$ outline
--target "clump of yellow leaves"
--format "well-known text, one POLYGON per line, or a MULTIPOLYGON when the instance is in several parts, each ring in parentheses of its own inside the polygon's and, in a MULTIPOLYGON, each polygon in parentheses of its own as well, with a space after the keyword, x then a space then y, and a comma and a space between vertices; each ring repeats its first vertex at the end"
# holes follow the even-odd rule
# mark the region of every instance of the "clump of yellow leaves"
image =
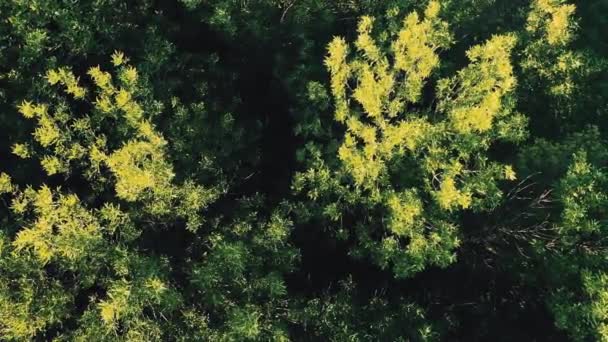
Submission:
POLYGON ((517 180, 516 173, 511 165, 506 165, 504 169, 504 175, 505 179, 510 180, 517 180))
POLYGON ((13 188, 13 187, 10 176, 5 173, 0 173, 0 194, 8 193, 12 192, 13 188))
MULTIPOLYGON (((23 101, 17 107, 19 114, 35 123, 31 141, 13 144, 12 152, 22 158, 36 158, 49 176, 61 174, 67 178, 80 171, 93 189, 82 201, 68 190, 46 186, 20 188, 6 173, 0 173, 0 194, 10 198, 10 209, 22 226, 10 238, 0 233, 0 251, 3 271, 19 270, 16 277, 9 275, 10 282, 0 282, 0 328, 2 337, 17 340, 30 340, 45 329, 61 322, 74 303, 74 294, 95 284, 107 288, 107 297, 100 299, 94 296, 83 317, 90 317, 97 321, 90 331, 81 331, 83 340, 97 340, 100 332, 115 333, 119 326, 125 340, 159 340, 160 333, 146 313, 148 308, 153 307, 152 311, 172 310, 178 296, 161 274, 165 273, 155 258, 129 252, 128 244, 138 238, 147 224, 156 228, 155 221, 186 221, 186 228, 194 232, 204 222, 200 211, 216 198, 219 190, 202 186, 188 180, 175 185, 173 168, 167 156, 165 139, 155 128, 146 111, 151 100, 143 95, 138 72, 122 53, 116 52, 111 59, 117 70, 108 72, 97 66, 87 70, 93 86, 86 89, 68 67, 62 67, 47 71, 47 86, 60 88, 63 96, 52 96, 54 102, 42 103, 23 101), (58 278, 73 280, 74 285, 68 285, 58 278), (109 196, 108 191, 114 188, 115 196, 109 196), (86 208, 91 205, 100 205, 99 209, 86 208), (144 215, 146 224, 138 220, 144 215), (19 296, 6 296, 18 292, 19 296)), ((68 182, 68 189, 76 182, 68 182)), ((56 175, 54 181, 62 181, 56 175)))
POLYGON ((27 158, 30 156, 30 152, 28 146, 28 145, 21 143, 17 143, 12 146, 12 153, 23 159, 27 158))
POLYGON ((574 77, 578 73, 585 72, 589 67, 582 53, 569 50, 568 46, 573 39, 576 23, 573 17, 575 10, 575 4, 566 4, 564 0, 535 0, 532 4, 527 20, 526 30, 529 36, 529 41, 524 52, 524 59, 522 65, 526 70, 532 71, 536 74, 545 82, 549 84, 549 93, 554 96, 565 97, 572 96, 575 89, 574 77))
POLYGON ((107 163, 110 168, 115 174, 117 179, 116 186, 116 192, 119 197, 129 201, 135 201, 147 189, 155 189, 166 188, 170 186, 170 181, 173 176, 172 170, 167 165, 162 158, 163 157, 159 150, 153 144, 143 141, 130 141, 121 148, 110 155, 107 159, 107 163))
POLYGON ((61 258, 70 264, 78 262, 95 252, 96 247, 102 242, 101 228, 96 218, 87 210, 81 206, 78 198, 74 195, 54 195, 50 188, 43 186, 37 191, 30 189, 26 190, 17 201, 23 201, 22 205, 28 205, 37 215, 36 220, 30 225, 19 231, 13 243, 17 251, 26 249, 31 250, 41 263, 45 264, 56 258, 61 258))
POLYGON ((574 4, 565 4, 565 0, 535 0, 532 4, 532 9, 528 16, 526 29, 530 32, 540 32, 546 39, 548 44, 553 45, 566 45, 571 39, 573 27, 571 17, 576 8, 574 4))
POLYGON ((420 233, 417 229, 421 227, 423 212, 423 206, 422 202, 414 190, 410 190, 399 194, 393 194, 387 197, 387 206, 391 213, 390 221, 389 225, 391 230, 395 235, 412 237, 420 233))
MULTIPOLYGON (((25 118, 37 120, 37 125, 33 134, 34 138, 42 147, 54 151, 53 155, 44 155, 40 162, 49 175, 61 172, 66 172, 68 168, 67 164, 71 158, 76 158, 80 157, 77 151, 78 147, 74 145, 70 145, 70 139, 65 128, 66 123, 64 109, 60 107, 55 113, 50 113, 47 104, 33 104, 25 100, 18 106, 18 110, 25 118)), ((32 154, 32 150, 27 144, 21 143, 13 144, 12 153, 22 158, 29 158, 32 154)), ((64 77, 69 72, 64 70, 64 77)))
POLYGON ((49 70, 46 76, 47 80, 50 85, 60 84, 64 86, 67 93, 73 95, 77 99, 83 99, 86 94, 86 89, 79 85, 79 78, 75 77, 73 73, 69 69, 65 68, 59 68, 55 70, 49 70))
POLYGON ((348 53, 348 47, 344 39, 336 36, 328 46, 328 54, 325 60, 325 64, 332 76, 331 79, 331 87, 335 102, 336 110, 335 115, 337 120, 341 122, 345 119, 348 114, 348 105, 346 95, 346 85, 350 72, 350 68, 346 62, 346 58, 348 53))
POLYGON ((114 51, 114 52, 111 57, 112 59, 112 64, 117 67, 123 64, 128 62, 128 58, 126 58, 123 52, 119 51, 114 51))
POLYGON ((502 99, 513 90, 516 82, 510 60, 510 53, 516 42, 515 35, 501 35, 493 37, 484 44, 475 46, 466 52, 471 63, 462 70, 453 78, 441 80, 439 84, 440 110, 447 112, 451 124, 458 133, 463 134, 488 131, 492 128, 496 116, 500 115, 503 108, 502 99))
POLYGON ((471 201, 471 194, 466 192, 462 192, 457 189, 455 185, 455 181, 453 177, 447 176, 441 182, 439 190, 435 193, 437 201, 440 207, 447 210, 451 210, 455 207, 469 208, 471 201))
MULTIPOLYGON (((446 23, 439 19, 440 4, 432 0, 425 11, 425 18, 421 19, 417 13, 412 13, 405 18, 403 26, 392 43, 391 58, 380 49, 372 37, 374 18, 362 16, 358 29, 359 35, 355 43, 359 55, 349 58, 349 48, 343 38, 336 38, 329 44, 328 55, 325 62, 331 75, 332 92, 336 108, 336 120, 345 123, 347 129, 343 143, 339 150, 339 157, 357 185, 369 189, 374 188, 386 169, 386 163, 396 155, 407 153, 415 155, 426 149, 440 150, 430 138, 449 130, 458 135, 462 135, 487 132, 493 129, 495 119, 509 114, 509 110, 503 105, 505 97, 511 93, 516 83, 509 56, 516 40, 513 35, 495 36, 484 44, 473 47, 467 53, 471 63, 454 77, 439 81, 438 90, 439 103, 437 109, 447 114, 449 121, 431 124, 425 117, 415 113, 407 113, 407 105, 418 103, 423 86, 439 64, 439 51, 448 47, 452 40, 446 23), (350 95, 361 106, 357 108, 350 105, 347 85, 353 78, 356 84, 350 95)), ((441 162, 431 171, 439 171, 441 162)))
POLYGON ((398 38, 393 43, 392 47, 394 54, 394 69, 406 73, 407 76, 400 90, 404 92, 404 99, 413 103, 418 101, 421 95, 422 89, 426 80, 439 65, 439 58, 437 51, 448 47, 452 40, 449 34, 447 23, 438 19, 440 8, 439 2, 435 1, 431 1, 425 11, 425 19, 421 21, 417 13, 411 13, 405 18, 403 28, 398 34, 398 38))

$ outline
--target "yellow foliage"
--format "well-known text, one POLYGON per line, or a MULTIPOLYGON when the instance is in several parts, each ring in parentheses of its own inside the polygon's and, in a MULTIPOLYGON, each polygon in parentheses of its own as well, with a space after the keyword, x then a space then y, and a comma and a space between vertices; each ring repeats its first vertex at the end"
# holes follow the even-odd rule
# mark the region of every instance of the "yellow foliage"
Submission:
MULTIPOLYGON (((46 264, 56 257, 60 257, 66 260, 75 262, 80 260, 90 253, 95 251, 94 246, 100 242, 101 236, 101 229, 98 222, 91 213, 81 206, 78 198, 74 195, 58 195, 56 201, 50 188, 44 186, 30 194, 25 193, 25 198, 30 197, 36 214, 36 220, 18 233, 13 243, 17 251, 31 250, 41 263, 46 264)), ((17 212, 21 211, 16 205, 23 207, 29 202, 26 198, 13 203, 13 210, 17 212)))
POLYGON ((568 50, 568 45, 572 40, 576 23, 573 17, 575 6, 571 4, 567 4, 562 0, 535 0, 532 5, 527 20, 527 29, 532 39, 525 50, 525 58, 522 62, 522 66, 526 69, 533 71, 548 84, 548 90, 551 95, 568 97, 574 94, 576 88, 574 78, 577 73, 588 73, 593 69, 583 53, 568 50))
POLYGON ((86 89, 78 85, 79 79, 75 77, 69 69, 65 68, 59 68, 54 70, 52 69, 48 71, 46 77, 49 84, 54 85, 58 83, 63 85, 66 89, 65 88, 66 93, 73 95, 77 99, 82 99, 86 94, 86 89))
MULTIPOLYGON (((173 188, 170 183, 173 177, 171 166, 166 162, 163 149, 166 143, 162 136, 156 132, 152 124, 144 119, 144 110, 134 98, 138 76, 137 69, 126 64, 128 60, 121 52, 116 51, 112 56, 112 63, 116 66, 123 66, 120 70, 119 78, 124 87, 118 88, 113 87, 111 74, 101 70, 98 66, 90 68, 88 73, 98 89, 95 105, 98 110, 104 113, 109 113, 117 109, 121 110, 128 125, 135 129, 137 133, 136 140, 129 141, 113 153, 107 153, 103 136, 93 136, 84 144, 61 140, 60 130, 50 115, 40 114, 38 120, 38 127, 35 133, 36 138, 44 148, 56 144, 55 155, 43 156, 41 163, 48 174, 53 174, 65 170, 66 166, 60 157, 67 157, 67 161, 87 157, 90 162, 90 172, 98 173, 102 163, 106 164, 115 176, 115 187, 118 197, 131 201, 138 200, 147 189, 159 199, 153 203, 150 210, 159 211, 171 201, 173 188)), ((77 84, 77 78, 66 68, 48 71, 48 79, 66 86, 69 94, 77 84)), ((85 134, 91 133, 90 121, 77 119, 71 126, 85 134)), ((37 108, 26 101, 20 108, 28 114, 37 108)))
POLYGON ((504 170, 504 176, 506 180, 515 180, 517 179, 516 174, 511 165, 505 165, 504 170))
POLYGON ((134 127, 141 125, 141 121, 143 117, 144 111, 138 103, 134 101, 130 101, 121 109, 124 111, 126 120, 134 127))
POLYGON ((416 12, 412 13, 405 18, 403 27, 398 35, 398 39, 394 41, 392 47, 395 59, 394 66, 395 69, 406 73, 406 78, 403 88, 405 98, 411 102, 418 102, 424 82, 430 75, 433 70, 439 66, 439 58, 437 54, 438 49, 447 47, 451 40, 446 23, 438 20, 436 17, 440 9, 440 4, 436 1, 431 1, 424 12, 426 17, 422 22, 416 12))
POLYGON ((408 150, 414 152, 423 138, 431 129, 431 125, 423 120, 415 119, 392 122, 392 119, 404 114, 403 110, 408 101, 412 103, 417 101, 426 80, 434 69, 439 65, 438 50, 446 47, 452 42, 446 24, 437 18, 440 7, 438 2, 432 1, 427 8, 427 18, 421 21, 415 12, 407 16, 397 38, 392 44, 393 59, 382 52, 371 35, 373 28, 374 18, 367 16, 361 17, 358 28, 358 37, 355 44, 361 56, 348 61, 348 46, 343 38, 335 38, 329 45, 325 63, 331 75, 332 92, 335 102, 335 117, 338 122, 346 122, 348 132, 343 143, 338 152, 340 159, 357 184, 370 189, 385 170, 385 163, 391 159, 396 149, 401 152, 408 150), (351 96, 361 107, 363 113, 372 123, 364 123, 359 112, 350 109, 347 95, 351 96), (356 80, 356 85, 351 94, 347 93, 347 84, 352 77, 356 80), (388 60, 394 60, 392 66, 388 60), (404 78, 399 73, 406 73, 404 78))
POLYGON ((441 208, 450 211, 456 207, 460 207, 464 209, 469 208, 472 199, 470 193, 466 192, 462 192, 457 189, 455 185, 455 181, 453 177, 447 175, 442 181, 440 185, 439 191, 435 192, 436 199, 441 208))
POLYGON ((122 71, 122 75, 125 80, 126 80, 128 84, 134 84, 137 82, 138 78, 138 74, 137 70, 133 67, 132 66, 128 66, 122 71))
POLYGON ((61 75, 55 70, 49 70, 46 75, 47 82, 51 85, 54 85, 61 81, 61 75))
POLYGON ((54 144, 58 142, 62 135, 60 130, 57 126, 53 119, 49 116, 46 115, 39 117, 38 126, 33 133, 35 138, 43 147, 47 147, 54 144))
POLYGON ((127 281, 123 281, 113 285, 108 292, 108 299, 101 301, 98 305, 100 311, 100 315, 104 323, 108 328, 113 329, 117 321, 121 319, 124 314, 130 309, 130 305, 129 300, 132 294, 131 286, 127 281))
POLYGON ((163 146, 167 143, 162 136, 156 132, 152 124, 148 121, 144 120, 139 123, 138 128, 138 132, 139 136, 144 137, 154 145, 159 147, 163 146))
POLYGON ((37 213, 41 213, 50 212, 53 208, 53 196, 51 190, 48 186, 44 185, 34 194, 34 199, 35 209, 37 213))
POLYGON ((114 307, 115 306, 111 303, 105 302, 101 302, 99 305, 100 311, 100 315, 103 321, 106 325, 112 325, 116 319, 116 315, 114 307))
POLYGON ((387 102, 388 97, 394 89, 394 81, 392 76, 384 67, 378 66, 373 69, 367 64, 360 64, 357 69, 358 79, 359 83, 354 91, 353 96, 363 107, 366 114, 372 118, 377 118, 384 112, 384 108, 383 104, 387 102))
POLYGON ((30 101, 24 101, 19 105, 18 106, 18 111, 26 118, 33 118, 35 115, 35 108, 30 101))
POLYGON ((22 193, 14 197, 11 202, 11 209, 13 213, 18 214, 23 214, 26 210, 29 204, 29 198, 28 198, 22 193))
POLYGON ((335 37, 328 46, 328 54, 325 60, 325 64, 330 72, 331 76, 331 90, 336 102, 336 111, 335 115, 337 120, 341 122, 345 120, 348 113, 348 105, 346 99, 346 85, 350 72, 350 66, 346 63, 346 59, 348 52, 348 47, 344 39, 340 37, 335 37))
POLYGON ((63 162, 58 158, 55 156, 44 156, 41 161, 41 164, 43 168, 47 173, 49 176, 58 173, 63 172, 67 169, 63 162))
POLYGON ((428 134, 429 134, 432 128, 431 124, 422 119, 415 119, 403 121, 396 125, 388 124, 384 129, 384 138, 381 144, 381 150, 383 154, 390 155, 395 148, 401 149, 405 148, 413 153, 417 149, 421 140, 428 134))
POLYGON ((101 71, 100 66, 95 66, 97 67, 90 68, 88 72, 89 76, 93 79, 94 83, 105 92, 113 92, 112 79, 111 75, 107 72, 101 71))
POLYGON ((456 130, 464 133, 474 131, 483 132, 491 129, 494 116, 498 113, 501 107, 500 98, 498 92, 492 92, 482 99, 480 104, 469 107, 462 107, 453 109, 451 113, 454 125, 456 130))
POLYGON ((398 236, 406 236, 411 237, 415 235, 412 230, 423 221, 423 209, 422 202, 414 191, 407 191, 400 194, 391 194, 386 201, 387 208, 389 209, 390 215, 389 227, 394 234, 398 236))
POLYGON ((131 99, 131 94, 125 89, 120 89, 116 95, 115 97, 115 101, 118 107, 124 107, 131 99))
POLYGON ((157 277, 153 277, 148 279, 147 279, 145 283, 145 286, 149 289, 157 296, 161 294, 167 290, 167 286, 158 278, 157 277))
POLYGON ((571 39, 572 30, 573 26, 571 17, 576 8, 574 4, 564 4, 565 0, 535 0, 532 4, 532 8, 528 16, 526 29, 530 32, 535 33, 540 32, 549 45, 566 45, 571 39))
POLYGON ((105 113, 109 113, 114 107, 112 102, 110 98, 106 95, 100 95, 102 96, 98 96, 95 102, 95 106, 102 112, 105 113))
POLYGON ((430 1, 426 8, 424 13, 426 18, 431 19, 437 17, 440 11, 441 7, 439 1, 432 0, 434 1, 430 1))
POLYGON ((86 156, 86 150, 84 147, 77 143, 75 143, 70 146, 66 154, 65 155, 65 159, 68 161, 80 159, 86 156))
POLYGON ((492 128, 494 120, 502 111, 502 99, 512 91, 516 83, 510 59, 510 53, 516 42, 515 35, 502 35, 493 37, 484 44, 475 46, 466 52, 471 62, 468 66, 459 72, 457 76, 451 79, 440 80, 439 94, 442 98, 439 104, 439 108, 447 112, 454 129, 458 132, 464 134, 476 132, 486 132, 492 128))
POLYGON ((89 156, 90 160, 94 162, 96 164, 98 164, 105 161, 107 157, 99 148, 98 146, 94 145, 92 147, 91 145, 89 152, 89 156))
POLYGON ((128 62, 128 58, 126 58, 122 52, 116 50, 111 56, 112 62, 114 66, 119 66, 123 64, 128 62))
POLYGON ((351 174, 358 185, 364 185, 368 184, 370 180, 375 180, 381 172, 384 166, 380 163, 374 162, 373 156, 364 157, 362 153, 354 147, 354 140, 351 135, 347 135, 344 144, 339 148, 338 153, 340 159, 351 174))
POLYGON ((12 146, 12 153, 24 159, 25 159, 31 156, 30 151, 28 145, 21 143, 17 143, 12 146))
POLYGON ((381 58, 381 54, 380 50, 377 46, 370 34, 372 30, 374 18, 367 16, 362 16, 359 22, 358 31, 359 35, 355 43, 356 47, 372 62, 380 62, 381 58))
POLYGON ((0 173, 0 194, 2 194, 12 192, 13 188, 13 187, 10 176, 5 173, 0 173))
POLYGON ((47 114, 48 107, 44 104, 33 104, 29 101, 24 101, 19 105, 17 107, 18 111, 26 118, 30 119, 33 118, 38 115, 39 116, 43 116, 47 114))
POLYGON ((173 175, 171 168, 164 161, 162 152, 158 150, 158 147, 149 142, 139 141, 131 141, 118 150, 111 154, 106 161, 111 170, 116 176, 116 191, 118 196, 128 201, 136 201, 144 191, 149 189, 156 190, 161 190, 169 185, 173 175))

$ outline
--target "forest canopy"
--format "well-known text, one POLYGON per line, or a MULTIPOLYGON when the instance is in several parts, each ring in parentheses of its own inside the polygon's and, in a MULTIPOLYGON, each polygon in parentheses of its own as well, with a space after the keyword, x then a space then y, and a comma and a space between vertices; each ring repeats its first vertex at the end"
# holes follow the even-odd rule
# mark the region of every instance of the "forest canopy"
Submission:
POLYGON ((141 0, 0 0, 0 187, 0 341, 608 341, 608 37, 608 0, 537 0, 141 0))

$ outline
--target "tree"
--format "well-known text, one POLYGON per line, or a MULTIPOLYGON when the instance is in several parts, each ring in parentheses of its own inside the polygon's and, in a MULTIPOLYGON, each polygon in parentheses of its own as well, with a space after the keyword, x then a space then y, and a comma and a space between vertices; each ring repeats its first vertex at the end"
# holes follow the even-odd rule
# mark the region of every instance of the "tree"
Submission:
POLYGON ((151 234, 194 234, 205 223, 201 212, 221 194, 220 188, 201 186, 190 180, 177 185, 173 180, 174 172, 166 156, 166 142, 146 117, 151 103, 141 104, 137 70, 126 63, 127 58, 117 51, 112 57, 117 76, 96 67, 90 68, 88 73, 95 87, 93 95, 68 68, 50 69, 45 76, 49 86, 62 88, 69 97, 55 96, 52 103, 34 103, 25 101, 17 107, 23 116, 37 122, 33 135, 35 144, 24 143, 14 146, 15 153, 25 158, 37 158, 48 176, 64 174, 66 179, 82 177, 91 185, 84 202, 69 188, 43 186, 22 188, 12 183, 9 175, 2 173, 2 191, 11 197, 11 209, 16 225, 2 235, 2 261, 3 265, 0 326, 3 338, 17 340, 38 337, 66 339, 141 340, 163 340, 180 329, 169 317, 184 317, 195 334, 206 336, 283 336, 284 332, 259 307, 286 295, 280 270, 287 271, 297 256, 296 252, 284 246, 290 223, 279 208, 264 226, 252 230, 260 224, 255 213, 255 202, 242 205, 248 209, 241 220, 235 213, 234 223, 224 223, 220 216, 207 225, 216 229, 186 243, 186 251, 169 251, 182 254, 177 260, 164 253, 149 253, 145 246, 151 234), (269 272, 261 258, 274 253, 274 263, 269 272), (208 328, 199 324, 208 320, 215 325, 225 320, 226 327, 208 328), (70 321, 78 323, 75 328, 65 330, 56 328, 70 321), (176 282, 176 272, 185 274, 190 283, 176 282), (244 309, 227 304, 236 299, 241 303, 249 303, 244 309), (229 286, 236 286, 232 292, 239 297, 232 299, 225 292, 229 286), (191 295, 204 298, 193 305, 187 304, 191 295), (203 259, 193 257, 200 250, 205 250, 203 259), (252 289, 241 288, 246 282, 253 285, 252 289), (77 109, 85 107, 90 114, 83 114, 77 109), (224 273, 225 268, 232 270, 232 274, 224 273))
POLYGON ((304 191, 314 200, 320 196, 327 198, 324 211, 328 220, 338 222, 347 215, 356 211, 363 220, 341 228, 356 236, 358 245, 352 254, 369 256, 383 268, 391 267, 399 277, 410 276, 430 265, 446 266, 455 260, 454 250, 459 244, 457 217, 460 210, 489 210, 498 204, 502 194, 496 182, 500 180, 513 180, 516 176, 511 166, 490 161, 486 153, 494 140, 519 141, 525 138, 525 117, 513 112, 514 99, 512 95, 515 82, 509 56, 516 40, 514 35, 495 36, 485 43, 471 48, 467 53, 470 63, 453 77, 439 79, 435 88, 437 100, 431 104, 422 97, 427 81, 439 64, 439 52, 448 48, 452 40, 446 23, 439 18, 440 6, 438 2, 430 2, 422 19, 416 12, 407 15, 399 31, 382 33, 376 42, 372 37, 374 18, 364 16, 359 23, 355 58, 350 58, 349 47, 342 38, 335 38, 328 47, 328 55, 325 62, 331 75, 331 89, 335 104, 335 119, 347 128, 338 151, 339 169, 331 169, 321 160, 318 166, 296 177, 295 188, 304 191))

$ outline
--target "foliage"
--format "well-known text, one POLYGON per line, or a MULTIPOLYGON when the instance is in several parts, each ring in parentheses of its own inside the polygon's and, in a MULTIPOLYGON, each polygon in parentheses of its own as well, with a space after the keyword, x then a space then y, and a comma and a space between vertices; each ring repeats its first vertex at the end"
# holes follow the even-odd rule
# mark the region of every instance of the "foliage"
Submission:
MULTIPOLYGON (((423 88, 434 70, 439 66, 439 51, 447 49, 452 41, 446 23, 438 17, 440 9, 438 2, 430 2, 422 20, 415 11, 408 15, 391 42, 375 42, 371 36, 373 21, 372 17, 363 17, 359 24, 356 45, 358 55, 350 62, 349 47, 342 38, 335 38, 328 46, 328 55, 325 62, 331 75, 331 87, 336 109, 335 119, 347 127, 338 155, 342 168, 333 172, 336 178, 351 179, 353 184, 336 184, 340 192, 355 192, 343 203, 326 204, 342 207, 361 204, 367 209, 386 213, 381 222, 374 222, 374 217, 364 217, 366 224, 355 224, 353 229, 361 241, 362 249, 357 253, 369 253, 382 268, 392 267, 398 277, 409 276, 429 265, 446 266, 455 260, 454 249, 460 244, 454 214, 461 209, 485 210, 494 207, 502 195, 495 181, 516 178, 512 167, 487 160, 485 153, 494 140, 519 141, 525 137, 525 118, 512 113, 513 101, 510 97, 515 82, 509 56, 515 42, 514 35, 495 36, 484 44, 473 47, 467 52, 470 63, 454 77, 438 79, 436 89, 437 105, 421 104, 423 88), (370 227, 380 227, 382 240, 372 238, 370 227), (381 43, 390 44, 390 57, 380 50, 381 43), (409 174, 406 183, 392 175, 409 174), (346 89, 352 78, 352 93, 346 89)), ((300 180, 313 190, 321 187, 308 173, 296 177, 296 186, 301 189, 300 180)))
POLYGON ((608 204, 607 145, 608 64, 605 31, 606 0, 425 0, 245 0, 118 1, 0 0, 0 181, 0 340, 99 341, 328 341, 541 340, 608 341, 608 289, 606 208, 608 204))
POLYGON ((575 154, 566 174, 559 183, 559 199, 563 206, 561 219, 557 226, 556 249, 551 261, 556 263, 565 270, 563 275, 556 278, 556 290, 550 301, 551 308, 555 312, 556 324, 561 328, 571 331, 574 338, 578 340, 589 338, 603 341, 608 339, 606 303, 606 270, 602 262, 606 257, 604 211, 607 199, 605 194, 606 176, 603 171, 589 163, 585 153, 581 151, 575 154))

